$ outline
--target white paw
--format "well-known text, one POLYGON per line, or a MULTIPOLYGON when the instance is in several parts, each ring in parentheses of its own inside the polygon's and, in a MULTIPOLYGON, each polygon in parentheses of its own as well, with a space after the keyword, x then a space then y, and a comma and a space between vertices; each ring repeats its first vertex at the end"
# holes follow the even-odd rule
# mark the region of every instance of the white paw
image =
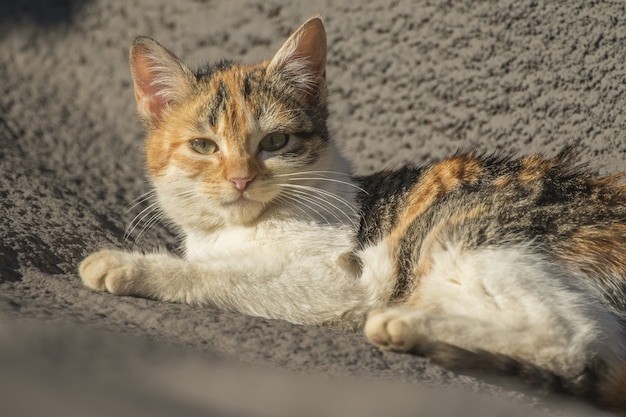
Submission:
POLYGON ((414 309, 398 307, 394 307, 383 310, 374 310, 369 313, 364 327, 364 331, 368 339, 380 348, 385 350, 404 351, 408 351, 413 349, 425 341, 425 337, 421 330, 423 329, 425 322, 425 315, 419 311, 414 309))
POLYGON ((107 250, 102 250, 91 255, 84 260, 79 267, 79 273, 84 284, 89 288, 100 291, 107 291, 114 294, 123 295, 128 295, 132 294, 133 282, 137 280, 136 257, 129 253, 119 251, 107 250))

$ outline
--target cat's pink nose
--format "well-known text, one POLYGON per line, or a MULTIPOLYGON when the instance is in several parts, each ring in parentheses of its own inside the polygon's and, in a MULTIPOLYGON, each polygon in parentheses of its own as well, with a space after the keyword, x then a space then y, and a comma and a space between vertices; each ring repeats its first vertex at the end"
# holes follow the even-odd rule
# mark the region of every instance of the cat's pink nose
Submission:
POLYGON ((254 178, 254 175, 253 177, 241 178, 230 178, 230 181, 235 184, 235 188, 236 187, 238 191, 242 192, 246 189, 248 185, 254 178))

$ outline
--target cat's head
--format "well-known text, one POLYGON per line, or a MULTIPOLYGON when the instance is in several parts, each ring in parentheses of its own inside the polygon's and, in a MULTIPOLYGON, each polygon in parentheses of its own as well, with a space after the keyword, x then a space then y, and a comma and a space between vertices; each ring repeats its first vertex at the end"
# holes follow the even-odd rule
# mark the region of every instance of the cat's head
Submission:
POLYGON ((326 41, 324 28, 320 19, 315 17, 306 22, 292 34, 271 60, 255 65, 248 66, 223 61, 194 72, 160 44, 148 37, 137 37, 131 45, 130 60, 139 114, 147 130, 146 150, 148 167, 163 209, 176 222, 183 225, 213 228, 220 225, 248 224, 277 208, 299 210, 310 216, 323 209, 314 207, 330 197, 307 196, 309 190, 300 187, 315 187, 334 194, 338 182, 322 180, 329 177, 328 171, 344 170, 343 161, 328 137, 325 69, 326 59, 326 41))

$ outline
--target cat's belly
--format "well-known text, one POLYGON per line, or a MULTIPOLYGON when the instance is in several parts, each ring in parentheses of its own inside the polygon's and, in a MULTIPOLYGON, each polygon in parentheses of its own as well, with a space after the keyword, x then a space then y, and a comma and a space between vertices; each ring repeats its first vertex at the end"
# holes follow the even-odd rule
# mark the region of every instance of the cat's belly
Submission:
POLYGON ((449 246, 434 253, 431 272, 420 277, 413 286, 413 291, 405 303, 437 317, 446 317, 450 332, 443 326, 438 332, 439 340, 468 349, 480 348, 543 364, 554 371, 572 373, 589 360, 590 352, 603 351, 603 357, 620 357, 625 352, 609 351, 619 345, 619 325, 612 314, 587 292, 572 285, 572 274, 526 245, 521 244, 504 248, 482 248, 465 250, 460 246, 449 246), (464 340, 457 335, 460 323, 471 323, 464 340), (616 339, 610 343, 598 343, 597 333, 616 339), (511 338, 489 336, 498 333, 524 336, 511 338))

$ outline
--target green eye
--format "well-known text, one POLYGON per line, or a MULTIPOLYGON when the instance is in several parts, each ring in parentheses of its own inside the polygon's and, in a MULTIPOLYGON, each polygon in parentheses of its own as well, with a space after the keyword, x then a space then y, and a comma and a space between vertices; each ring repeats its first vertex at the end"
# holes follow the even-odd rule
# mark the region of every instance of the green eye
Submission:
POLYGON ((282 148, 287 144, 289 139, 289 135, 284 133, 276 132, 269 134, 262 139, 258 147, 263 151, 269 152, 273 152, 278 150, 282 148))
POLYGON ((205 155, 214 154, 218 149, 217 145, 213 141, 206 139, 194 139, 189 142, 191 148, 196 152, 205 155))

